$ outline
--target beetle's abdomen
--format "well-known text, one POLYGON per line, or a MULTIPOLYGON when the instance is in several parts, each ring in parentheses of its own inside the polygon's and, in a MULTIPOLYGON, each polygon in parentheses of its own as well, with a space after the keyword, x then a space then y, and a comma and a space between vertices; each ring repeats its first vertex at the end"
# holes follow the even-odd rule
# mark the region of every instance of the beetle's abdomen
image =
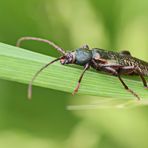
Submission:
POLYGON ((139 68, 139 69, 143 75, 148 75, 148 63, 142 60, 138 59, 134 57, 128 56, 130 57, 126 56, 128 57, 120 57, 118 60, 119 64, 123 65, 124 66, 133 66, 139 68))

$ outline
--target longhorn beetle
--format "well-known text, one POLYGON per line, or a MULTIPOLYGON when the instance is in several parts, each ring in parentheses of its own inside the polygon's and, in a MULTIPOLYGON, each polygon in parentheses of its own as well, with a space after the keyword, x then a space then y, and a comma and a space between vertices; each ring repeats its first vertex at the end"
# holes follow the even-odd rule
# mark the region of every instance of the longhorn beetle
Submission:
POLYGON ((132 90, 127 86, 121 77, 121 75, 129 75, 134 74, 139 75, 143 83, 144 87, 148 88, 147 83, 144 77, 146 75, 148 75, 148 63, 139 59, 132 57, 129 51, 125 51, 119 52, 109 51, 102 49, 98 48, 94 48, 90 49, 88 45, 85 45, 73 51, 66 52, 65 50, 58 46, 54 43, 48 40, 39 38, 31 37, 21 37, 17 42, 17 46, 20 46, 21 42, 25 40, 33 40, 43 42, 48 44, 52 46, 63 55, 45 65, 39 70, 37 71, 30 82, 28 89, 28 98, 32 98, 32 86, 33 82, 40 72, 55 62, 59 60, 62 65, 69 64, 75 64, 83 66, 84 68, 81 74, 76 87, 74 90, 73 95, 77 92, 80 86, 81 81, 85 72, 91 67, 97 70, 98 71, 103 71, 109 74, 116 76, 120 81, 126 90, 130 92, 132 94, 140 101, 140 97, 132 90))

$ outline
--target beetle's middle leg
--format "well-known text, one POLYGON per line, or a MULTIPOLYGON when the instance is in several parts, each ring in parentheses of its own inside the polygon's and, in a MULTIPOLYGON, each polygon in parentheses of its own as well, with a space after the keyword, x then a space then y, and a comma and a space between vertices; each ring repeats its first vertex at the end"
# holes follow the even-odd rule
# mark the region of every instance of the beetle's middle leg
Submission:
POLYGON ((143 83, 144 87, 148 88, 148 86, 146 80, 143 75, 139 69, 140 68, 138 68, 134 66, 123 66, 111 64, 109 65, 110 64, 106 64, 101 67, 111 67, 117 69, 117 70, 120 75, 124 74, 122 75, 128 75, 134 73, 140 76, 141 79, 143 83))
POLYGON ((134 71, 135 70, 131 69, 127 70, 128 69, 124 70, 126 69, 116 70, 111 67, 106 66, 108 67, 104 66, 102 66, 101 69, 102 70, 113 75, 117 76, 124 87, 124 88, 132 94, 139 100, 140 100, 140 97, 132 90, 128 87, 122 79, 120 75, 123 74, 123 71, 125 75, 125 72, 128 73, 126 72, 130 73, 134 71))
POLYGON ((140 99, 140 98, 133 90, 129 89, 129 88, 125 83, 120 76, 119 74, 118 77, 120 81, 126 90, 133 94, 139 101, 140 99))
POLYGON ((78 90, 80 86, 81 81, 84 75, 84 74, 86 71, 90 66, 89 62, 88 64, 85 65, 84 69, 81 74, 76 87, 74 90, 73 94, 72 92, 73 95, 78 92, 78 90))

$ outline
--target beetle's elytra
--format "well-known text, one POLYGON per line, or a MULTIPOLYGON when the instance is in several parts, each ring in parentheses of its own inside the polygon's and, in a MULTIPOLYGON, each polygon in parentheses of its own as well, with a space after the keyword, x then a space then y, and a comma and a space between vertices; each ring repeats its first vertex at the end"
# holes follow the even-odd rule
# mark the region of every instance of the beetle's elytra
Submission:
POLYGON ((85 72, 91 67, 97 70, 98 71, 103 71, 107 73, 118 77, 118 78, 126 90, 130 92, 132 94, 140 101, 140 97, 132 90, 127 86, 121 77, 121 75, 129 75, 134 74, 139 75, 143 83, 144 87, 148 88, 147 83, 144 77, 146 75, 148 75, 148 63, 132 56, 129 51, 116 52, 104 50, 104 49, 95 48, 89 49, 89 45, 84 45, 84 46, 73 51, 66 52, 66 51, 52 42, 48 40, 39 38, 31 37, 23 37, 18 40, 17 45, 18 46, 20 46, 21 42, 25 40, 34 40, 47 43, 52 46, 58 51, 62 54, 62 56, 48 63, 44 66, 38 71, 36 72, 29 85, 28 90, 28 97, 31 98, 32 94, 32 84, 34 80, 38 75, 41 71, 53 63, 59 60, 62 65, 67 64, 75 64, 83 66, 84 68, 81 74, 76 87, 74 90, 73 94, 75 94, 78 90, 80 86, 81 81, 85 72))

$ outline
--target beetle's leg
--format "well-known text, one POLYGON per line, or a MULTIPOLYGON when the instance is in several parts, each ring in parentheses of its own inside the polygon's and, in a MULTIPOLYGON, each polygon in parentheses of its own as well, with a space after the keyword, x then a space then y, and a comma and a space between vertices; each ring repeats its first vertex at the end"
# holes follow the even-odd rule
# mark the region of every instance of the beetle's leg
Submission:
POLYGON ((126 90, 130 92, 132 94, 139 100, 140 100, 140 98, 133 90, 129 89, 127 85, 125 83, 121 78, 119 74, 118 77, 120 81, 126 90))
POLYGON ((98 63, 93 59, 92 58, 92 63, 93 63, 92 67, 98 70, 101 70, 106 71, 112 74, 113 69, 114 71, 115 74, 117 69, 118 70, 120 67, 124 67, 122 65, 118 64, 106 64, 98 63), (111 71, 109 70, 111 67, 112 70, 111 71))
POLYGON ((129 88, 125 83, 120 76, 120 73, 116 71, 116 70, 111 67, 102 67, 102 69, 100 70, 102 70, 113 75, 117 76, 124 87, 124 88, 132 94, 139 100, 140 100, 140 98, 133 90, 129 89, 129 88))
POLYGON ((105 64, 101 66, 102 68, 105 67, 111 67, 118 70, 118 71, 120 75, 125 74, 130 74, 134 72, 135 73, 139 75, 143 83, 144 87, 148 88, 147 82, 146 81, 143 75, 139 69, 134 66, 123 66, 111 64, 105 64))
POLYGON ((93 68, 100 69, 104 69, 105 67, 109 67, 115 70, 117 70, 122 67, 124 67, 122 65, 118 64, 112 64, 104 63, 106 64, 98 63, 93 59, 92 58, 92 62, 95 67, 93 68))
POLYGON ((135 71, 135 67, 133 66, 123 66, 125 67, 121 67, 118 71, 120 75, 127 75, 131 74, 135 71))
POLYGON ((147 83, 143 75, 139 69, 134 70, 137 72, 141 79, 143 83, 144 87, 148 88, 147 83))
POLYGON ((134 67, 135 66, 127 66, 120 68, 120 69, 119 73, 122 74, 129 74, 133 72, 134 72, 139 75, 143 83, 144 87, 148 88, 147 83, 143 75, 139 69, 134 67))
POLYGON ((78 81, 78 83, 75 89, 74 90, 73 94, 72 92, 73 95, 78 92, 78 90, 80 86, 81 81, 84 75, 84 74, 89 67, 91 65, 89 64, 90 63, 86 64, 83 71, 82 72, 78 81))
POLYGON ((117 76, 118 74, 118 72, 114 69, 111 67, 101 67, 101 70, 112 75, 117 76))
POLYGON ((120 65, 121 64, 99 64, 101 68, 102 67, 109 67, 113 68, 118 69, 124 66, 120 65))

